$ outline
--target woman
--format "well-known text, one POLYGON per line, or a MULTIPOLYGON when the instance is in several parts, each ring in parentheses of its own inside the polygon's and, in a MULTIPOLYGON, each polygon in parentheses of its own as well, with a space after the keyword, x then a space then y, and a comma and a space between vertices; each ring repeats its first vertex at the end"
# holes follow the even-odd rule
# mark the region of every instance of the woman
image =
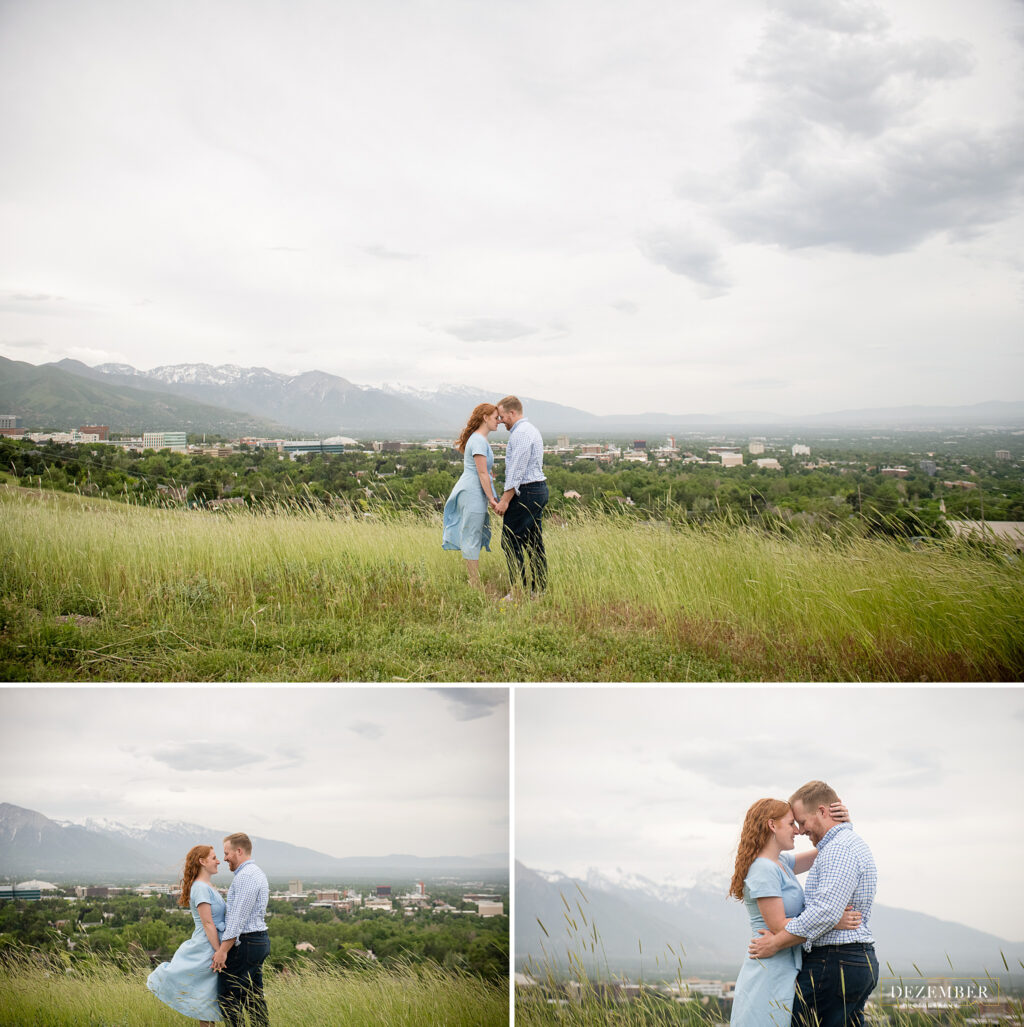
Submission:
POLYGON ((179 905, 189 907, 194 921, 194 933, 176 951, 171 961, 160 964, 148 977, 147 985, 154 994, 169 1006, 208 1027, 221 1018, 217 999, 218 979, 211 967, 213 955, 220 943, 220 934, 224 929, 226 903, 211 885, 211 877, 217 873, 219 862, 211 845, 198 845, 190 849, 185 860, 179 905))
POLYGON ((498 506, 491 473, 495 458, 486 436, 497 428, 498 420, 497 406, 483 402, 475 408, 454 447, 464 454, 464 470, 445 504, 443 518, 443 549, 460 550, 466 562, 469 581, 473 587, 480 588, 479 559, 481 548, 489 550, 490 533, 489 510, 498 506))
MULTIPOLYGON (((803 889, 794 875, 808 871, 817 853, 816 848, 792 854, 797 827, 792 810, 787 802, 770 798, 757 801, 747 811, 742 830, 729 895, 744 902, 750 918, 751 935, 757 938, 759 929, 779 931, 804 908, 803 889)), ((791 1020, 796 978, 801 966, 801 946, 793 946, 765 960, 745 959, 737 979, 730 1022, 737 1027, 788 1027, 791 1020)), ((848 908, 837 925, 838 929, 852 929, 860 925, 861 914, 848 908)), ((840 822, 848 820, 848 809, 840 803, 832 803, 832 817, 840 822)))

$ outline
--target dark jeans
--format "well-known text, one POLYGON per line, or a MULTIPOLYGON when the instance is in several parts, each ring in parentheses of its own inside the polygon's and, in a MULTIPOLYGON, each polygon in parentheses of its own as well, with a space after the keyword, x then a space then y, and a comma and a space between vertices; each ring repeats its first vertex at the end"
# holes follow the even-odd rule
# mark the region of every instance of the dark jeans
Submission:
POLYGON ((548 487, 546 481, 521 484, 519 495, 513 495, 504 515, 501 543, 507 558, 512 588, 521 584, 525 590, 543 591, 547 584, 548 570, 542 535, 542 515, 549 498, 548 487), (527 561, 529 565, 529 577, 527 570, 527 561))
POLYGON ((268 1013, 263 991, 262 965, 271 950, 268 933, 263 931, 240 935, 235 944, 227 953, 225 969, 219 974, 218 989, 218 1001, 225 1020, 230 1027, 240 1027, 247 1023, 255 1027, 269 1027, 268 1013))
POLYGON ((864 1007, 879 978, 879 966, 872 944, 854 944, 823 946, 803 954, 803 965, 797 978, 794 1013, 791 1027, 862 1027, 864 1020, 864 1007))

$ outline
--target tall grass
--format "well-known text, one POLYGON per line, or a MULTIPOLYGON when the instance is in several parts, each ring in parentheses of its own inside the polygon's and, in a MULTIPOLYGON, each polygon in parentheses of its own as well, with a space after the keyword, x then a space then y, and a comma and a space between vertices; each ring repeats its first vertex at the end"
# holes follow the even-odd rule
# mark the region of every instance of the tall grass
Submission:
POLYGON ((1012 557, 946 541, 919 550, 894 540, 777 537, 743 526, 673 527, 610 514, 585 515, 544 528, 552 577, 548 593, 539 600, 500 604, 508 584, 495 521, 494 552, 482 556, 483 595, 468 588, 462 558, 440 548, 440 518, 378 509, 369 516, 320 510, 270 510, 259 513, 157 509, 0 487, 0 583, 6 598, 0 610, 0 675, 19 679, 192 680, 1017 680, 1024 670, 1024 572, 1012 557))
MULTIPOLYGON (((649 970, 639 986, 612 971, 605 954, 599 926, 589 914, 589 900, 579 887, 570 904, 563 892, 562 922, 549 928, 538 920, 544 935, 539 960, 528 957, 514 997, 516 1027, 659 1027, 672 1024, 681 1027, 718 1027, 727 1021, 731 1002, 705 996, 689 986, 696 975, 688 969, 688 958, 682 945, 666 945, 663 951, 651 953, 638 941, 638 950, 649 970)), ((1024 1026, 1024 1002, 1013 997, 985 1009, 989 1019, 981 1020, 978 1001, 955 1001, 934 1016, 892 999, 892 984, 913 989, 929 981, 919 973, 914 978, 894 976, 891 967, 882 966, 882 985, 867 1003, 867 1023, 889 1027, 963 1027, 984 1022, 1024 1026), (884 985, 888 971, 889 991, 884 985)), ((995 976, 988 972, 958 980, 974 984, 972 995, 1003 996, 1001 971, 1011 980, 1007 958, 1000 952, 1002 966, 995 976)), ((765 1009, 765 1027, 790 1025, 789 1012, 765 1009)), ((950 963, 950 976, 956 974, 950 963)))
MULTIPOLYGON (((299 1027, 504 1027, 509 1021, 508 988, 430 964, 385 969, 370 964, 360 968, 304 968, 287 972, 265 971, 266 994, 271 1023, 299 1027)), ((0 1025, 43 1027, 182 1027, 191 1021, 163 1004, 146 988, 147 967, 132 965, 122 968, 103 962, 66 965, 57 960, 47 961, 31 958, 6 958, 0 965, 0 1025)))

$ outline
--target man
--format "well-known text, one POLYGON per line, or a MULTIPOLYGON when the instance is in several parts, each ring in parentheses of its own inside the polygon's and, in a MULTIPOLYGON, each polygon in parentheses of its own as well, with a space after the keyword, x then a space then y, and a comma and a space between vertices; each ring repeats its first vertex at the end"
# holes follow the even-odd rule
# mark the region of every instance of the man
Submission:
POLYGON ((240 1027, 244 1022, 256 1027, 268 1027, 269 1021, 263 990, 262 965, 271 950, 265 919, 269 890, 267 877, 251 858, 252 843, 245 833, 235 833, 224 838, 224 857, 234 875, 226 900, 225 928, 220 945, 213 956, 212 969, 220 974, 218 985, 218 1001, 228 1027, 240 1027), (242 1019, 247 1012, 248 1020, 242 1019))
POLYGON ((839 823, 830 814, 829 804, 839 799, 835 791, 822 781, 811 781, 800 788, 789 800, 801 834, 806 834, 819 850, 804 885, 805 910, 774 934, 762 930, 749 947, 751 958, 767 958, 784 948, 802 944, 804 948, 802 967, 797 978, 792 1027, 860 1027, 864 1022, 864 1005, 878 982, 878 967, 869 920, 877 884, 877 871, 870 849, 847 822, 839 823), (861 925, 853 930, 835 930, 835 926, 848 905, 862 914, 861 925))
POLYGON ((542 593, 547 585, 547 564, 542 535, 542 512, 548 501, 548 488, 543 469, 543 440, 537 429, 524 417, 522 403, 517 397, 509 395, 497 403, 499 418, 509 433, 506 451, 504 491, 495 509, 503 518, 501 545, 508 561, 511 583, 510 592, 505 598, 510 600, 520 586, 527 592, 542 593))

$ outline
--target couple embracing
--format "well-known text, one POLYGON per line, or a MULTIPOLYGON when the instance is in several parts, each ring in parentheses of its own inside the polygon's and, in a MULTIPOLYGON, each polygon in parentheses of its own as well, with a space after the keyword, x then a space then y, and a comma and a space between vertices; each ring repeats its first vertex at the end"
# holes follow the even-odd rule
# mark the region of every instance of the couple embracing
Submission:
POLYGON ((479 561, 481 549, 490 550, 490 510, 503 518, 501 543, 509 566, 510 588, 504 599, 511 602, 518 592, 538 596, 544 592, 547 582, 547 564, 542 534, 542 515, 548 500, 548 487, 543 470, 543 441, 539 432, 524 415, 521 401, 510 394, 496 404, 482 403, 474 408, 454 447, 464 454, 464 471, 445 504, 442 547, 451 550, 460 550, 465 560, 470 584, 479 589, 479 561), (493 471, 494 454, 486 437, 500 425, 508 431, 503 492, 499 499, 494 486, 493 471))
POLYGON ((788 800, 761 799, 750 807, 744 820, 729 895, 743 901, 749 914, 753 939, 737 981, 730 1024, 742 1027, 862 1027, 865 1006, 879 979, 870 921, 878 873, 869 847, 851 828, 848 811, 832 788, 822 781, 810 781, 788 800), (816 848, 793 854, 794 840, 797 834, 806 834, 816 848), (795 876, 806 872, 808 876, 803 889, 795 876))
POLYGON ((150 974, 146 985, 163 1003, 206 1026, 222 1019, 231 1027, 247 1023, 255 1027, 268 1027, 269 1021, 263 990, 262 965, 271 950, 265 920, 269 891, 267 877, 251 858, 252 844, 246 833, 235 833, 224 838, 224 857, 234 875, 225 901, 210 883, 220 864, 212 845, 196 845, 186 855, 179 905, 189 907, 194 923, 194 934, 179 947, 170 962, 163 963, 150 974))

